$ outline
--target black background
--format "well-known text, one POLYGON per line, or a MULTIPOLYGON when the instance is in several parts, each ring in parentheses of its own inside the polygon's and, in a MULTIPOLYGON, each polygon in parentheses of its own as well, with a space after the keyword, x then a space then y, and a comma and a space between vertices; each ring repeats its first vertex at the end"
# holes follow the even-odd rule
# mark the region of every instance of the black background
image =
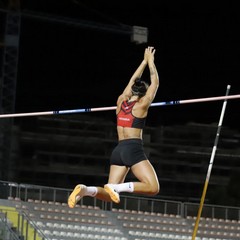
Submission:
MULTIPOLYGON (((160 76, 160 87, 154 102, 200 98, 225 95, 227 85, 231 85, 230 94, 240 94, 239 73, 239 55, 240 51, 238 34, 239 24, 239 17, 238 8, 231 3, 206 3, 190 1, 149 1, 145 2, 135 1, 105 1, 37 0, 21 1, 22 19, 21 28, 18 78, 17 87, 16 112, 24 112, 47 111, 91 107, 114 106, 117 98, 142 60, 145 47, 149 45, 156 47, 155 62, 160 76), (131 41, 129 36, 66 24, 51 20, 51 16, 48 20, 33 17, 40 13, 80 21, 85 20, 118 26, 122 24, 147 27, 149 32, 147 44, 137 44, 131 41), (31 17, 26 13, 31 12, 31 17)), ((218 122, 223 101, 212 102, 152 108, 148 120, 149 125, 170 124, 181 124, 189 122, 211 123, 218 122)), ((239 129, 239 100, 229 100, 224 119, 224 125, 239 129)), ((114 117, 113 112, 107 112, 103 114, 109 118, 114 117)), ((144 73, 144 78, 149 78, 147 69, 144 73)))

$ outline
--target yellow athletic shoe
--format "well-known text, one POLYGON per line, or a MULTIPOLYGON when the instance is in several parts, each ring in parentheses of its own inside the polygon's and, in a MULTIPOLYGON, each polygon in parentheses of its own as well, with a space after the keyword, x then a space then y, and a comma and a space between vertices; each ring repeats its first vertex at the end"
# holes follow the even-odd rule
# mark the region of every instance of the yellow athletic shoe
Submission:
POLYGON ((108 184, 104 185, 104 187, 105 191, 109 194, 112 201, 116 203, 119 203, 120 202, 120 198, 118 192, 116 192, 116 190, 110 185, 112 184, 108 184))
POLYGON ((85 185, 80 184, 76 186, 70 195, 68 199, 68 205, 70 208, 74 208, 77 203, 84 195, 84 191, 86 187, 85 185))

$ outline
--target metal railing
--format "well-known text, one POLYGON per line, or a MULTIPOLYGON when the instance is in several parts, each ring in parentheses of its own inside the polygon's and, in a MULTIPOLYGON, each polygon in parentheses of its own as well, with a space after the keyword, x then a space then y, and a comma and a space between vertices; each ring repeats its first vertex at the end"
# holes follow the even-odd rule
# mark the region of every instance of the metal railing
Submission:
POLYGON ((41 230, 29 216, 23 211, 16 211, 8 209, 0 209, 0 240, 4 239, 5 240, 17 240, 21 239, 28 240, 49 240, 41 230), (16 215, 15 218, 16 216, 15 222, 9 220, 9 215, 14 215, 12 214, 16 215), (13 230, 15 227, 15 231, 13 230))
POLYGON ((19 235, 14 231, 13 230, 10 225, 9 221, 7 217, 7 213, 6 212, 2 212, 0 208, 0 240, 19 240, 19 235))
MULTIPOLYGON (((89 197, 82 198, 79 204, 84 205, 88 205, 92 206, 99 207, 104 210, 110 210, 114 208, 127 210, 126 209, 145 212, 153 212, 167 214, 179 215, 182 217, 192 216, 196 216, 198 211, 198 204, 194 203, 177 201, 163 200, 158 199, 139 196, 128 194, 130 195, 121 195, 121 202, 118 204, 113 203, 109 203, 89 197)), ((72 189, 59 188, 35 185, 27 184, 21 184, 10 182, 6 182, 0 181, 0 185, 2 190, 0 194, 0 198, 8 198, 19 199, 23 201, 28 201, 28 199, 32 199, 42 201, 56 202, 67 203, 67 200, 72 190, 72 189)), ((205 204, 202 213, 202 217, 209 218, 218 218, 234 220, 240 220, 240 207, 215 205, 205 204)))

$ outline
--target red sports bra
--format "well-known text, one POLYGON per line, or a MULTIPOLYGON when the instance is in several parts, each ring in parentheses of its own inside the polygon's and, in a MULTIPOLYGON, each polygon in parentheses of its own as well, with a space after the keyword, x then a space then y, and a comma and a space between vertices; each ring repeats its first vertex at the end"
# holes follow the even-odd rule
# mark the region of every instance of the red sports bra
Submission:
POLYGON ((144 118, 139 118, 135 117, 132 113, 132 110, 137 101, 127 102, 129 101, 123 101, 119 112, 117 115, 117 126, 127 127, 132 128, 136 128, 143 129, 145 125, 146 117, 144 118))

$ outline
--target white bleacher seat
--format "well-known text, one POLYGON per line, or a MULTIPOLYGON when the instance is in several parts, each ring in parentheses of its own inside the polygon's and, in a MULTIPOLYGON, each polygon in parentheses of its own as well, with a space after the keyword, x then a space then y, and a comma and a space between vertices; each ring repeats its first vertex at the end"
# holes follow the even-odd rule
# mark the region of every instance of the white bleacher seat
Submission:
POLYGON ((107 232, 113 234, 114 235, 118 235, 123 233, 118 229, 110 228, 109 228, 108 227, 107 232))
POLYGON ((68 224, 67 227, 67 229, 73 230, 74 229, 74 225, 72 224, 68 224))
POLYGON ((103 233, 108 231, 108 229, 104 227, 100 227, 100 232, 103 233))
POLYGON ((74 237, 74 233, 72 232, 67 232, 67 235, 65 236, 72 238, 74 237))
POLYGON ((101 237, 101 235, 96 234, 95 236, 94 234, 94 239, 99 240, 101 237))
POLYGON ((47 211, 47 208, 43 206, 43 207, 40 208, 40 211, 47 211))
POLYGON ((88 226, 83 225, 79 227, 81 228, 80 229, 84 231, 88 231, 88 226))
MULTIPOLYGON (((67 217, 63 216, 62 216, 59 218, 63 221, 67 221, 67 217)), ((58 216, 54 216, 57 217, 58 219, 58 216)))
POLYGON ((50 212, 54 212, 54 209, 52 208, 47 208, 47 211, 50 212))
POLYGON ((106 239, 109 240, 115 240, 115 237, 113 236, 106 236, 106 239))
POLYGON ((94 227, 90 226, 89 225, 86 229, 87 231, 92 232, 94 231, 94 227))
POLYGON ((74 214, 78 215, 81 214, 81 211, 76 210, 75 209, 74 214))
POLYGON ((101 228, 97 226, 94 226, 94 230, 95 232, 99 232, 100 233, 101 232, 101 228))
POLYGON ((94 234, 88 234, 87 237, 87 239, 94 239, 94 234))
POLYGON ((52 233, 53 236, 59 236, 60 234, 58 230, 54 230, 52 233))
POLYGON ((46 226, 52 228, 54 227, 54 224, 51 222, 46 222, 46 226))
POLYGON ((34 210, 36 211, 40 211, 42 209, 38 206, 34 206, 34 210))
POLYGON ((181 235, 175 235, 175 239, 178 240, 182 240, 186 239, 185 236, 181 235))
POLYGON ((54 223, 53 224, 53 228, 58 228, 56 229, 61 228, 61 224, 57 222, 56 222, 54 223))
POLYGON ((63 231, 61 231, 60 234, 61 237, 67 237, 67 232, 63 231))
POLYGON ((41 228, 45 226, 45 224, 41 221, 36 221, 35 224, 39 227, 41 228))
POLYGON ((85 239, 83 238, 87 239, 87 234, 85 233, 81 233, 80 236, 80 238, 82 238, 85 239))
POLYGON ((77 230, 81 230, 81 226, 77 225, 74 225, 74 229, 77 230))
POLYGON ((67 224, 63 223, 62 222, 60 227, 63 229, 67 229, 67 227, 68 229, 67 224))
POLYGON ((65 211, 69 214, 74 214, 74 211, 70 209, 67 211, 65 211))
POLYGON ((48 236, 51 236, 52 234, 52 232, 50 230, 46 229, 42 231, 44 232, 43 233, 48 236))
POLYGON ((81 239, 79 238, 81 238, 81 234, 77 232, 75 232, 73 236, 75 238, 81 239))
POLYGON ((75 217, 74 219, 73 217, 73 221, 76 222, 80 222, 80 218, 75 217))
POLYGON ((68 207, 68 205, 69 204, 65 203, 60 204, 64 207, 68 207))

